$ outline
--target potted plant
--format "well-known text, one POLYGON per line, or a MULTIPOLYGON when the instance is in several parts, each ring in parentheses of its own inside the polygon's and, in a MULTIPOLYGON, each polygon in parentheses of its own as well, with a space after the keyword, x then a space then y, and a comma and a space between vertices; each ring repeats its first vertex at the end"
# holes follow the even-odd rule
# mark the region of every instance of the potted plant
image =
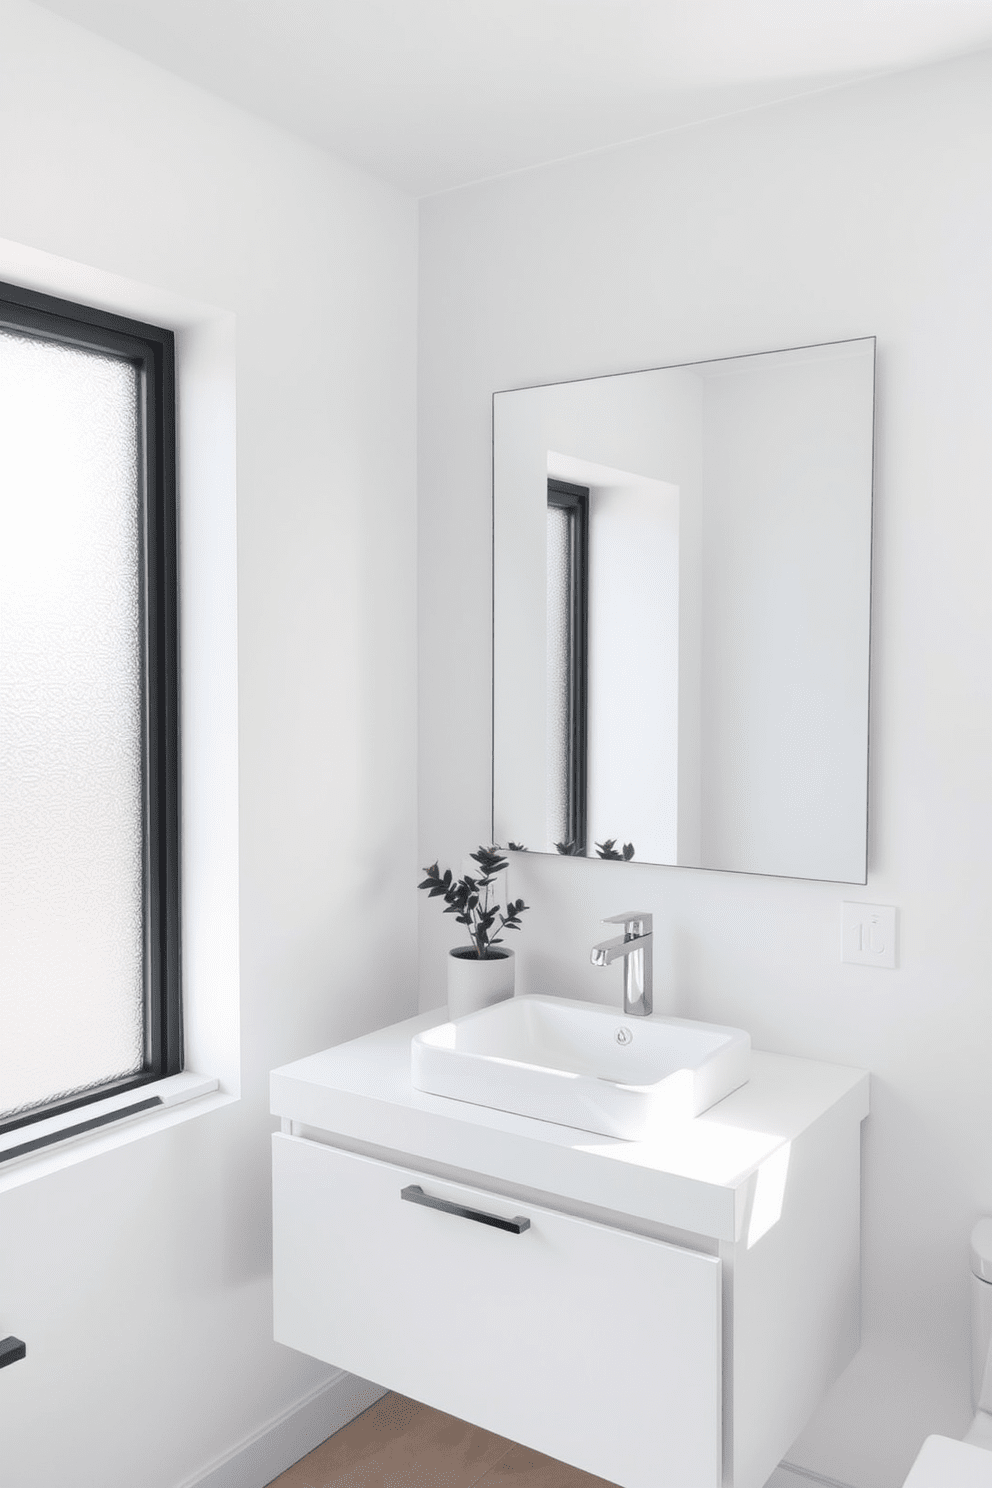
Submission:
POLYGON ((469 856, 479 865, 479 874, 466 874, 455 880, 450 869, 440 872, 437 862, 423 870, 426 876, 418 887, 429 892, 429 897, 444 897, 446 913, 451 913, 468 931, 469 945, 451 949, 448 959, 448 1011, 452 1020, 513 995, 514 984, 514 952, 501 944, 502 932, 521 928, 520 916, 528 908, 523 899, 508 900, 505 912, 493 900, 492 890, 498 874, 507 868, 508 861, 497 846, 481 846, 469 856))

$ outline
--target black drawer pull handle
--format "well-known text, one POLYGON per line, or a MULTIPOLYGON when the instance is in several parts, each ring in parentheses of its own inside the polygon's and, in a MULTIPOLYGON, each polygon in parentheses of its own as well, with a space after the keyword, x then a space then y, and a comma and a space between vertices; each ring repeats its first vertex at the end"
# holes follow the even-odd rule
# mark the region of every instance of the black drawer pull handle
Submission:
POLYGON ((26 1346, 23 1341, 13 1336, 9 1336, 0 1341, 0 1369, 25 1358, 26 1354, 26 1346))
POLYGON ((525 1217, 517 1216, 512 1219, 507 1219, 425 1194, 420 1185, 409 1185, 401 1190, 401 1199, 516 1234, 522 1233, 530 1227, 530 1220, 525 1217))

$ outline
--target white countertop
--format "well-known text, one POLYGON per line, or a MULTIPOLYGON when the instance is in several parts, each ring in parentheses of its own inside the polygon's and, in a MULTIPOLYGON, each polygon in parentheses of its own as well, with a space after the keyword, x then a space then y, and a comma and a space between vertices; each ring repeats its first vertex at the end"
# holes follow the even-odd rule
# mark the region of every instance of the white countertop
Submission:
POLYGON ((749 1082, 694 1120, 663 1130, 644 1141, 624 1141, 420 1092, 410 1085, 410 1041, 416 1033, 446 1021, 446 1013, 438 1009, 287 1065, 271 1073, 271 1110, 274 1115, 354 1141, 679 1229, 729 1242, 739 1234, 747 1190, 761 1166, 830 1112, 859 1123, 869 1111, 869 1075, 865 1071, 753 1050, 749 1082))

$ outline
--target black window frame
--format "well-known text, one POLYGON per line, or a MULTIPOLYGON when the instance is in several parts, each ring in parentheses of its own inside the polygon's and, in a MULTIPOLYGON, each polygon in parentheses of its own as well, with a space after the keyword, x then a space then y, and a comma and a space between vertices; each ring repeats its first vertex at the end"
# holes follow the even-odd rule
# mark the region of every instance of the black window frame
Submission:
POLYGON ((139 550, 142 692, 142 763, 144 1060, 141 1071, 0 1120, 1 1134, 178 1073, 183 1069, 180 896, 178 573, 178 527, 176 473, 176 390, 174 333, 170 330, 0 281, 0 329, 122 357, 138 370, 140 439, 139 550))
POLYGON ((549 476, 547 483, 547 505, 564 511, 568 520, 569 544, 569 602, 567 732, 567 822, 566 842, 575 856, 587 853, 588 699, 588 568, 590 488, 549 476))

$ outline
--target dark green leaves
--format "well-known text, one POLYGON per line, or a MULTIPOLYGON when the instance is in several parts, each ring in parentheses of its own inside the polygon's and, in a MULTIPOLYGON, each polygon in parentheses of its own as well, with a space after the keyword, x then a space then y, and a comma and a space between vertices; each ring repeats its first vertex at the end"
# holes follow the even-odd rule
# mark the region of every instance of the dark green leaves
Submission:
POLYGON ((477 851, 470 855, 472 859, 480 865, 485 875, 492 875, 501 871, 508 866, 508 861, 496 847, 487 848, 480 845, 477 851))
POLYGON ((631 861, 634 857, 634 845, 630 843, 623 844, 622 852, 616 850, 616 839, 607 839, 602 843, 596 843, 597 853, 600 859, 612 861, 631 861))
POLYGON ((502 929, 517 929, 521 928, 520 914, 529 908, 521 898, 515 901, 508 901, 506 918, 502 917, 502 929))
POLYGON ((522 899, 508 902, 506 913, 501 913, 499 904, 489 904, 490 890, 498 874, 508 866, 508 860, 496 845, 480 847, 470 855, 481 870, 481 877, 468 874, 455 881, 450 869, 441 874, 437 862, 423 870, 425 877, 418 887, 429 892, 429 897, 443 897, 445 902, 444 913, 454 913, 457 922, 468 929, 470 939, 481 959, 490 948, 500 943, 502 931, 521 928, 520 915, 529 908, 522 899))
POLYGON ((437 862, 422 871, 427 875, 423 882, 417 886, 421 889, 426 889, 430 890, 429 897, 435 897, 441 894, 447 894, 450 888, 452 880, 451 870, 446 870, 442 878, 439 874, 437 862))
MULTIPOLYGON (((631 842, 623 845, 622 851, 617 850, 616 839, 607 839, 602 843, 596 843, 597 852, 600 859, 614 861, 631 861, 634 856, 634 846, 631 842)), ((555 843, 558 854, 570 856, 585 855, 577 843, 569 841, 555 843)))

